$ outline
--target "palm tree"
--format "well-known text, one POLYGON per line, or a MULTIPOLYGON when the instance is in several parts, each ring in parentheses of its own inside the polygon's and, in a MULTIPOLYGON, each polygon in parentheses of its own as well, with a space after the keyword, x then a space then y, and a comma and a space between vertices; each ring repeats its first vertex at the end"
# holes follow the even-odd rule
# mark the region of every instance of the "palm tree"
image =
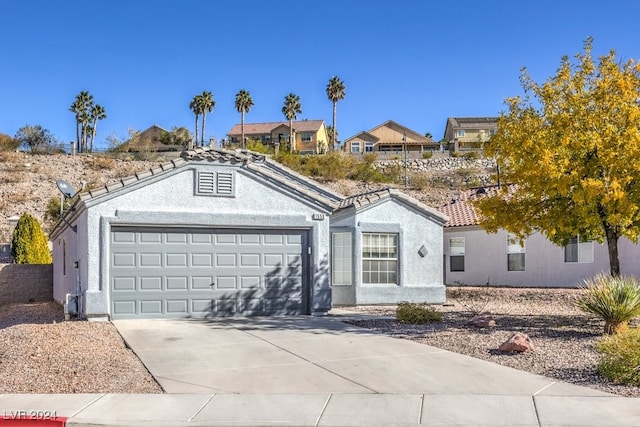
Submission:
MULTIPOLYGON (((195 95, 188 106, 195 115, 195 145, 197 145, 198 141, 198 131, 199 115, 200 115, 202 111, 201 106, 200 95, 195 95)), ((189 147, 192 148, 194 147, 189 147)))
POLYGON ((246 148, 245 145, 245 140, 244 123, 245 113, 248 113, 251 108, 254 104, 249 92, 243 89, 239 91, 236 95, 235 102, 235 107, 237 111, 241 114, 241 127, 242 149, 246 148))
POLYGON ((91 131, 91 135, 90 152, 93 152, 94 147, 94 143, 96 134, 97 121, 107 118, 105 108, 98 104, 94 104, 89 112, 90 116, 90 120, 92 121, 91 131))
POLYGON ((74 113, 76 117, 76 127, 77 139, 76 143, 77 151, 80 152, 86 151, 87 145, 87 138, 88 130, 87 128, 89 124, 90 118, 89 112, 93 106, 93 96, 87 91, 81 91, 76 97, 69 110, 74 113))
POLYGON ((297 118, 297 114, 302 114, 301 106, 299 97, 293 93, 289 93, 285 98, 284 105, 282 108, 282 112, 287 120, 289 121, 289 151, 295 151, 295 139, 292 124, 293 120, 297 118))
POLYGON ((326 87, 326 91, 328 98, 333 104, 333 109, 332 132, 333 130, 331 150, 332 152, 335 148, 334 145, 336 141, 336 135, 337 131, 336 126, 336 118, 337 102, 345 98, 345 88, 344 83, 337 76, 333 76, 330 80, 326 87))
POLYGON ((205 131, 206 123, 206 117, 207 113, 211 113, 215 107, 215 103, 212 92, 207 91, 203 91, 200 97, 200 105, 202 117, 201 146, 204 146, 205 131))
POLYGON ((338 140, 334 140, 334 138, 338 138, 338 134, 337 130, 334 134, 334 129, 332 125, 328 125, 327 127, 326 125, 326 131, 329 142, 328 146, 333 147, 334 147, 337 141, 338 140))

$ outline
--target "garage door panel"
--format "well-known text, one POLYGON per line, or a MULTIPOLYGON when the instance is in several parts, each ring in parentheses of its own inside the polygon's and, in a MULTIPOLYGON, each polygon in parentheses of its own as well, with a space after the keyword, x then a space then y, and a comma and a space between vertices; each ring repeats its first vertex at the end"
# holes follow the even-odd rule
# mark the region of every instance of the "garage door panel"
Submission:
POLYGON ((166 277, 166 290, 171 291, 188 290, 188 280, 189 280, 187 276, 183 276, 179 277, 166 277))
POLYGON ((149 317, 165 317, 294 314, 306 313, 308 308, 303 297, 305 290, 301 264, 302 254, 306 253, 304 231, 279 230, 259 231, 227 230, 221 231, 186 229, 164 230, 126 227, 113 228, 111 250, 111 310, 114 318, 149 317))

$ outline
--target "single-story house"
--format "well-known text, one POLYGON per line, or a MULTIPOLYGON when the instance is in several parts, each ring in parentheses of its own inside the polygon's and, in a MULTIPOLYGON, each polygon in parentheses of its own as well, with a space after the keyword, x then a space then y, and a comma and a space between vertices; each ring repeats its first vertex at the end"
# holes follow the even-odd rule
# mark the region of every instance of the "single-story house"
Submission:
POLYGON ((377 152, 400 153, 404 151, 413 152, 418 152, 436 151, 440 149, 440 144, 431 138, 398 123, 392 120, 389 120, 367 131, 363 131, 346 139, 344 143, 344 151, 348 153, 357 154, 361 154, 377 152))
POLYGON ((117 319, 141 317, 193 317, 233 315, 324 314, 335 304, 411 301, 444 302, 444 285, 442 281, 442 227, 446 220, 445 216, 396 191, 346 198, 262 155, 244 151, 199 148, 183 152, 178 159, 104 187, 81 193, 50 235, 53 246, 54 298, 72 308, 76 300, 79 314, 91 319, 117 319))
MULTIPOLYGON (((557 246, 540 233, 529 235, 523 242, 503 229, 494 234, 488 233, 479 225, 479 216, 471 201, 497 190, 494 186, 465 191, 458 199, 438 209, 450 218, 444 229, 445 284, 477 285, 494 285, 544 287, 573 287, 581 285, 583 280, 603 272, 609 272, 609 258, 606 243, 601 244, 593 241, 582 241, 578 235, 564 247, 557 246)), ((640 257, 640 247, 623 237, 619 242, 619 251, 621 274, 640 275, 640 265, 637 261, 640 257)))

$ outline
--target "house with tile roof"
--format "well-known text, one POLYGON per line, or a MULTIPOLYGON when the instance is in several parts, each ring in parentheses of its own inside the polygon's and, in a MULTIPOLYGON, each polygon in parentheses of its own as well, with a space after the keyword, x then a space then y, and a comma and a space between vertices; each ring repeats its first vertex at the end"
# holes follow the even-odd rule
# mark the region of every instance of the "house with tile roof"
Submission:
MULTIPOLYGON (((449 218, 444 229, 445 284, 525 286, 532 287, 575 287, 581 285, 582 281, 599 273, 609 271, 609 262, 607 246, 594 241, 584 241, 578 235, 564 247, 555 245, 539 232, 534 233, 522 241, 504 230, 500 230, 496 233, 487 233, 480 225, 480 217, 473 204, 474 200, 499 191, 496 185, 466 191, 450 203, 438 209, 449 218)), ((619 241, 619 250, 621 274, 640 275, 640 264, 636 263, 640 256, 640 247, 624 238, 619 241)))
MULTIPOLYGON (((328 146, 328 137, 324 120, 300 120, 302 121, 292 121, 293 129, 291 133, 294 135, 294 151, 298 151, 302 154, 315 154, 325 152, 328 146)), ((279 143, 280 148, 288 149, 290 132, 288 120, 280 122, 250 123, 244 123, 245 140, 249 141, 259 141, 266 145, 272 146, 279 143)), ((227 140, 234 145, 241 145, 242 133, 242 124, 236 124, 231 128, 227 134, 227 140)))
POLYGON ((345 197, 263 155, 241 150, 234 151, 207 147, 182 152, 180 158, 99 188, 93 188, 74 197, 71 206, 52 231, 54 299, 64 304, 68 311, 92 319, 207 317, 241 315, 326 314, 333 304, 393 303, 403 301, 443 303, 445 297, 442 269, 442 228, 447 219, 444 215, 397 191, 390 190, 345 197))
POLYGON ((456 152, 473 151, 477 151, 482 150, 484 144, 496 132, 498 117, 448 117, 443 138, 448 144, 450 153, 456 152))
POLYGON ((439 150, 440 144, 432 140, 433 139, 391 120, 389 120, 367 131, 363 131, 346 139, 344 143, 344 151, 348 153, 357 154, 361 154, 377 152, 394 153, 399 154, 406 150, 411 153, 419 153, 439 150))

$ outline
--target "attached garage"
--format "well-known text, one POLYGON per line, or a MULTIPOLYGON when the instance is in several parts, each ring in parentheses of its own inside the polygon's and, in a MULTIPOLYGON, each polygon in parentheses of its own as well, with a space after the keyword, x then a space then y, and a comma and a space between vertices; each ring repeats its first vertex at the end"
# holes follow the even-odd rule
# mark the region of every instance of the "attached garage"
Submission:
POLYGON ((331 289, 329 279, 329 219, 341 196, 261 155, 253 153, 204 148, 183 152, 181 158, 113 184, 81 194, 51 234, 54 254, 54 299, 63 302, 77 297, 81 316, 91 319, 157 318, 305 314, 321 315, 331 308, 331 289))
POLYGON ((111 290, 111 313, 113 319, 141 317, 199 317, 241 315, 309 314, 308 298, 309 286, 308 268, 303 255, 308 252, 306 232, 301 230, 248 230, 170 229, 135 227, 113 227, 111 235, 111 290))

